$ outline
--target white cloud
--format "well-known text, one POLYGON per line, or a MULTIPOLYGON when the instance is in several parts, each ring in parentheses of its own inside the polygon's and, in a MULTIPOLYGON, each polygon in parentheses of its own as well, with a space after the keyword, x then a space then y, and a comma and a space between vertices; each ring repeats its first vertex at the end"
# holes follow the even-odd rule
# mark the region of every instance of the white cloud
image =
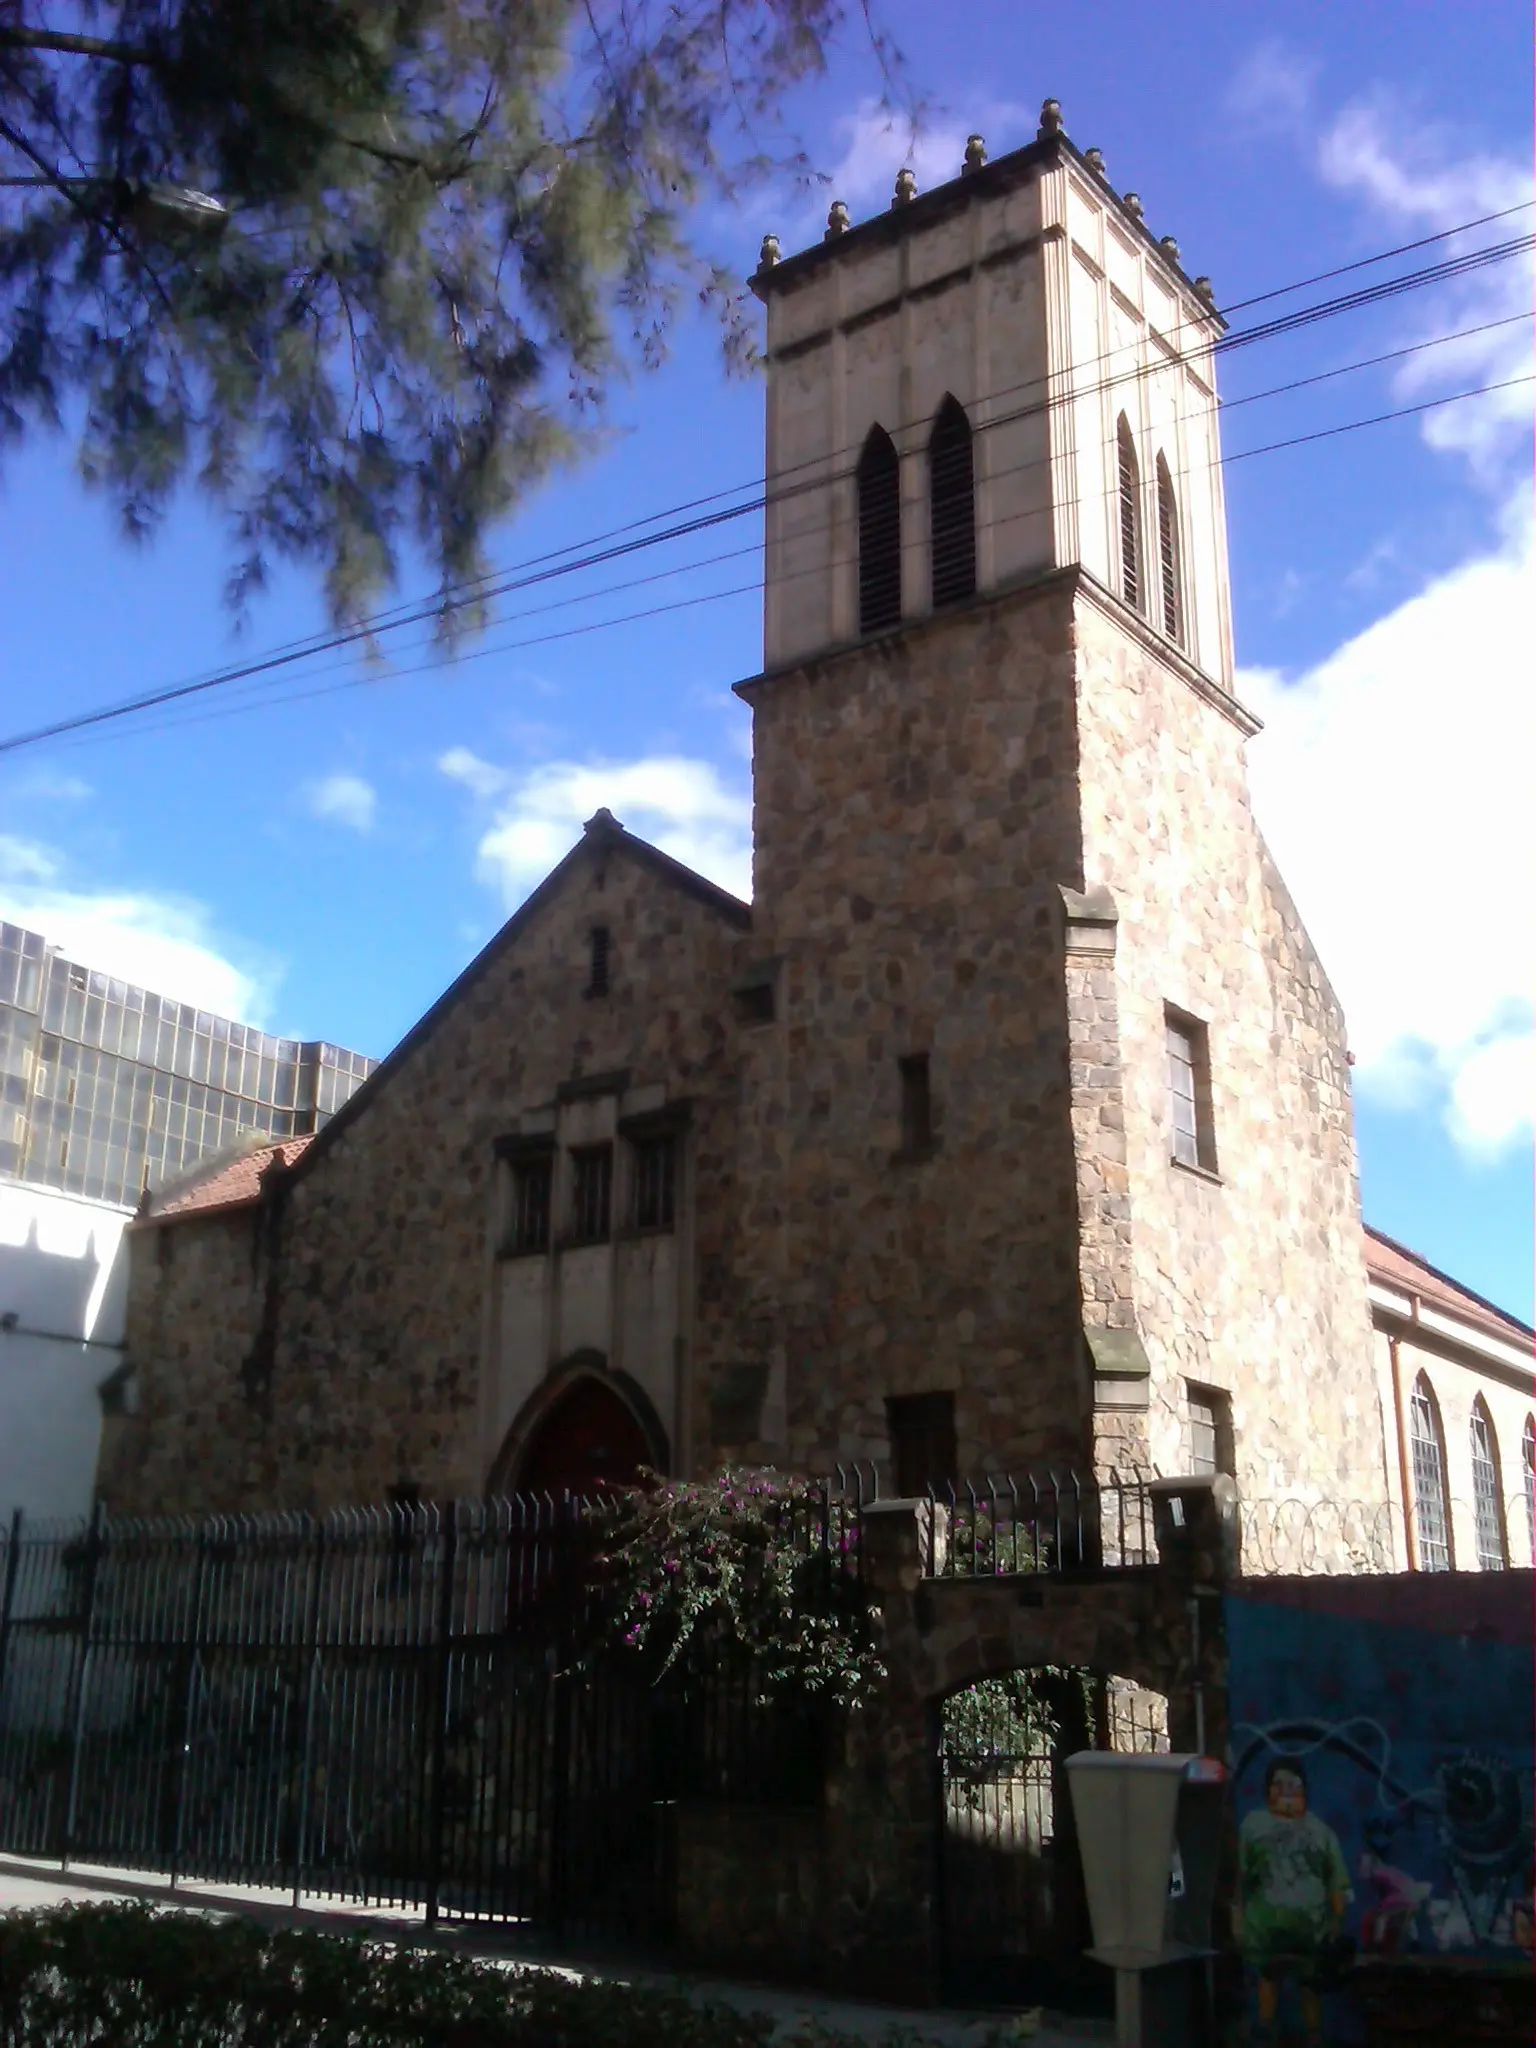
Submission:
POLYGON ((495 818, 478 843, 480 874, 499 888, 511 908, 571 849, 587 819, 605 805, 630 830, 741 897, 750 895, 750 799, 745 789, 725 782, 711 763, 683 756, 660 755, 614 764, 547 763, 519 776, 501 770, 459 748, 439 760, 441 771, 482 797, 499 795, 495 818))
POLYGON ((190 899, 117 889, 94 890, 65 883, 62 861, 52 850, 32 842, 0 836, 0 918, 40 933, 74 962, 213 1013, 257 1024, 265 1022, 275 973, 237 966, 211 939, 206 910, 190 899))
POLYGON ((1228 111, 1248 129, 1264 133, 1293 133, 1300 128, 1309 114, 1318 66, 1314 60, 1305 58, 1278 38, 1268 38, 1254 49, 1240 67, 1226 94, 1228 111))
POLYGON ((350 773, 338 772, 308 785, 305 792, 308 807, 312 815, 319 819, 340 824, 361 834, 369 833, 375 820, 377 805, 377 793, 365 779, 350 773))
MULTIPOLYGON (((1422 350, 1402 363, 1393 380, 1396 393, 1408 402, 1497 383, 1510 387, 1425 414, 1421 430, 1428 445, 1466 456, 1479 480, 1499 488, 1509 457, 1528 462, 1532 386, 1509 381, 1529 373, 1533 270, 1530 252, 1433 289, 1424 301, 1406 301, 1414 308, 1405 341, 1416 344, 1450 332, 1466 338, 1422 350)), ((1521 205, 1534 194, 1527 164, 1484 154, 1457 155, 1453 137, 1437 124, 1411 120, 1388 99, 1352 103, 1324 130, 1318 148, 1318 167, 1326 184, 1358 198, 1394 232, 1410 236, 1439 232, 1521 205)), ((1484 248, 1518 233, 1529 223, 1514 215, 1421 252, 1425 262, 1484 248)))
POLYGON ((1529 632, 1536 561, 1531 520, 1523 509, 1508 518, 1503 545, 1441 577, 1293 682, 1265 670, 1241 675, 1238 692, 1267 723, 1249 749, 1254 808, 1346 1010, 1360 1089, 1395 1107, 1437 1106, 1452 1136, 1470 1157, 1492 1157, 1530 1133, 1536 1099, 1533 999, 1536 995, 1536 844, 1529 793, 1530 764, 1536 757, 1536 699, 1529 682, 1529 632))
POLYGON ((441 773, 467 787, 478 799, 487 800, 504 790, 510 779, 506 771, 486 761, 464 746, 455 746, 441 755, 436 763, 441 773))

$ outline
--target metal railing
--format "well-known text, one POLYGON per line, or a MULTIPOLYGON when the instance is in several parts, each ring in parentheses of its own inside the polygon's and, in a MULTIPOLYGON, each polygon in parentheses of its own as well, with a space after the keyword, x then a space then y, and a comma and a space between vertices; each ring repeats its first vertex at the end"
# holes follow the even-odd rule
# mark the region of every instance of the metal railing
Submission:
POLYGON ((928 1490, 929 1511, 922 1531, 923 1571, 927 1577, 977 1579, 1120 1569, 1157 1563, 1151 1496, 1142 1478, 1084 1479, 1074 1472, 1047 1472, 1017 1476, 1005 1475, 928 1490))
MULTIPOLYGON (((93 1517, 86 1525, 12 1523, 0 1536, 0 1850, 300 1892, 589 1934, 650 1934, 667 1887, 668 1809, 679 1800, 733 1798, 796 1804, 819 1797, 824 1735, 819 1710, 778 1702, 770 1709, 748 1657, 724 1643, 659 1685, 645 1660, 604 1635, 602 1538, 585 1501, 525 1498, 434 1507, 148 1522, 93 1517)), ((856 1508, 831 1481, 793 1517, 792 1542, 827 1565, 827 1590, 857 1574, 856 1508)))

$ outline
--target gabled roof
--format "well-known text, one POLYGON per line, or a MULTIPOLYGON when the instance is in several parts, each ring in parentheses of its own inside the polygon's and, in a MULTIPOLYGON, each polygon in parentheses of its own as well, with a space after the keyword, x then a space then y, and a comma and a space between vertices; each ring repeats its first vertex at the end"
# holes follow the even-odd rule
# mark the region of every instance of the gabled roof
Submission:
POLYGON ((1536 1330, 1440 1271, 1415 1252, 1366 1225, 1365 1230, 1365 1261, 1369 1278, 1385 1286, 1409 1294, 1484 1331, 1518 1345, 1527 1346, 1536 1338, 1536 1330))
POLYGON ((199 1217, 252 1205, 260 1198, 262 1177, 271 1169, 281 1170, 293 1167, 314 1141, 312 1133, 281 1141, 257 1145, 233 1158, 222 1154, 158 1194, 152 1192, 135 1221, 157 1223, 193 1216, 199 1217))
POLYGON ((369 1075, 318 1134, 299 1162, 305 1172, 322 1156, 331 1142, 365 1111, 415 1049, 425 1042, 462 998, 517 939, 539 911, 556 897, 568 876, 590 852, 626 857, 669 887, 687 895, 740 929, 751 928, 751 906, 641 838, 629 833, 605 806, 584 824, 583 836, 448 988, 369 1075))

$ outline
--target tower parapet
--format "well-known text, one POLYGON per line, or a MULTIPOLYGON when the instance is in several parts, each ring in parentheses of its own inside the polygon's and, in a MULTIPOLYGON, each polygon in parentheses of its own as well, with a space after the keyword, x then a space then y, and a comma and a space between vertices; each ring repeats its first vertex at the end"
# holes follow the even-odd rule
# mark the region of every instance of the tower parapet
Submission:
POLYGON ((822 241, 785 258, 770 235, 752 286, 768 310, 766 665, 769 670, 1070 565, 1079 565, 1226 692, 1232 687, 1232 650, 1213 347, 1223 328, 1207 279, 1187 275, 1173 236, 1154 237, 1136 194, 1111 187, 1100 150, 1081 151, 1067 139, 1058 103, 1046 100, 1036 140, 989 162, 982 137, 971 136, 959 175, 925 194, 903 169, 886 212, 856 224, 836 199, 822 241))

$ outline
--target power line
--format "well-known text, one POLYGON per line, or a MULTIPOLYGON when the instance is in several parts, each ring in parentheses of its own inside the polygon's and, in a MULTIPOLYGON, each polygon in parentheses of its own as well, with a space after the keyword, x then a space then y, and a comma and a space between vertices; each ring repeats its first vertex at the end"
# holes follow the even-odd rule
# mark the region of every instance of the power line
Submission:
POLYGON ((1221 310, 1224 317, 1299 290, 1349 274, 1395 256, 1407 254, 1528 210, 1536 204, 1536 200, 1527 200, 1459 225, 1352 262, 1226 305, 1221 310))
MULTIPOLYGON (((220 688, 349 647, 373 642, 381 634, 439 617, 445 609, 458 609, 621 559, 633 553, 695 535, 809 491, 826 489, 852 472, 825 471, 822 466, 854 452, 850 447, 816 459, 817 476, 784 489, 776 476, 771 492, 759 485, 740 485, 690 503, 701 506, 756 488, 761 494, 738 505, 721 507, 653 533, 640 532, 668 515, 657 512, 597 538, 631 535, 608 547, 579 552, 581 542, 536 558, 480 588, 472 598, 402 605, 348 628, 289 643, 249 663, 233 665, 0 741, 1 753, 220 688)), ((1217 348, 1278 335, 1510 257, 1536 244, 1536 237, 1525 236, 1310 306, 1216 342, 1217 348)), ((1176 367, 1183 358, 1138 365, 1122 374, 978 422, 976 432, 990 431, 1115 386, 1157 375, 1176 367)), ((1042 381, 1036 377, 976 401, 981 406, 1042 381)), ((1089 362, 1102 362, 1118 351, 1106 351, 1089 362)))
MULTIPOLYGON (((684 598, 564 629, 479 647, 449 663, 430 662, 393 670, 380 676, 356 675, 278 697, 250 701, 189 718, 136 729, 144 733, 172 729, 265 708, 274 708, 431 672, 442 674, 473 661, 564 641, 761 591, 763 578, 723 590, 684 598)), ((1206 467, 1220 467, 1353 432, 1536 381, 1534 372, 1343 423, 1335 427, 1292 436, 1222 456, 1206 467)), ((29 736, 0 742, 0 753, 33 743, 29 736)), ((58 732, 65 733, 96 721, 86 719, 61 723, 58 732)), ((1033 510, 1009 515, 995 524, 1000 527, 1033 515, 1033 510)), ((565 602, 580 602, 617 592, 612 590, 565 602)), ((1180 482, 1195 472, 1186 468, 1176 474, 1180 482)), ((1091 497, 1102 498, 1119 486, 1112 485, 1091 497)), ((1081 494, 1069 502, 1079 506, 1088 500, 1081 494)), ((822 564, 815 570, 798 574, 820 573, 828 565, 822 564)), ((693 569, 711 565, 699 563, 686 566, 693 569)), ((733 553, 756 552, 755 548, 733 553)))

